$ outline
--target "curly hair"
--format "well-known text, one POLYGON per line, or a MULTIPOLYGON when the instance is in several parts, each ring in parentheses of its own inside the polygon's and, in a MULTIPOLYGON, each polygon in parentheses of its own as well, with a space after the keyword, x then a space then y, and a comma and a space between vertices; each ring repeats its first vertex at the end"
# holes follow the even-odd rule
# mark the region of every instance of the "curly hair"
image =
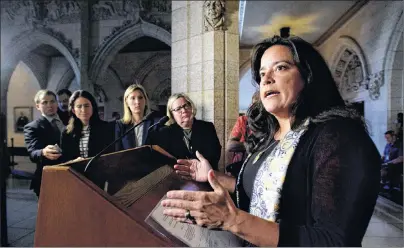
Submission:
MULTIPOLYGON (((255 82, 259 85, 261 80, 260 73, 261 59, 265 51, 272 46, 277 45, 282 45, 288 47, 292 54, 293 59, 304 81, 304 86, 297 99, 291 108, 291 113, 294 118, 291 124, 292 129, 296 128, 308 117, 312 118, 313 123, 317 123, 340 117, 357 119, 362 122, 365 127, 364 121, 357 112, 346 105, 339 92, 330 70, 327 65, 324 59, 316 49, 311 44, 296 36, 292 36, 288 38, 283 38, 279 36, 274 36, 259 43, 254 47, 251 59, 252 76, 255 82)), ((247 150, 250 152, 254 152, 266 146, 272 141, 275 134, 279 128, 279 124, 276 118, 271 114, 266 111, 261 101, 258 101, 250 106, 247 112, 249 129, 254 133, 248 137, 247 142, 248 143, 247 150)))

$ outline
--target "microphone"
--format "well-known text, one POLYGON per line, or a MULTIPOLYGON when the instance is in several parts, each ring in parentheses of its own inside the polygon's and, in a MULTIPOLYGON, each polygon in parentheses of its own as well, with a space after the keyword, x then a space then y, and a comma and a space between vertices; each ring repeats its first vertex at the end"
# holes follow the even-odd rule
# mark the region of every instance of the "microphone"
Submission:
POLYGON ((152 125, 148 128, 148 133, 153 127, 157 126, 160 126, 165 124, 169 119, 169 117, 167 116, 163 116, 165 117, 162 117, 159 121, 152 125))
POLYGON ((87 173, 86 172, 94 160, 98 159, 106 150, 119 141, 130 132, 132 131, 138 126, 151 117, 153 112, 151 112, 143 118, 140 122, 129 129, 122 135, 116 139, 111 143, 103 149, 90 160, 87 164, 84 170, 84 173, 87 173))

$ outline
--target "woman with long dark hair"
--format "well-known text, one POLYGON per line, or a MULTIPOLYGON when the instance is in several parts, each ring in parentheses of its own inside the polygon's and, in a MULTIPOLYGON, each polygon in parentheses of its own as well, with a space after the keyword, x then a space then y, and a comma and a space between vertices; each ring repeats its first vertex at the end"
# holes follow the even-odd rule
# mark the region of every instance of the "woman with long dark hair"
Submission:
POLYGON ((95 98, 88 91, 82 90, 76 90, 69 99, 69 115, 71 116, 66 129, 62 132, 61 139, 62 160, 67 161, 79 158, 85 158, 94 156, 109 144, 113 138, 113 128, 112 124, 101 120, 98 114, 98 107, 95 98))
POLYGON ((283 38, 275 36, 256 45, 252 57, 252 75, 260 90, 260 101, 252 105, 248 112, 248 122, 253 134, 248 137, 248 156, 242 167, 237 179, 212 170, 208 162, 200 153, 197 160, 179 160, 175 168, 185 178, 203 182, 209 182, 214 192, 171 191, 166 194, 168 198, 161 203, 166 207, 164 213, 179 220, 212 228, 220 228, 231 232, 244 240, 244 245, 251 246, 360 246, 374 209, 379 189, 380 173, 380 160, 378 151, 367 133, 364 121, 360 115, 346 106, 339 93, 330 71, 321 55, 307 42, 297 37, 283 38), (236 195, 236 203, 232 202, 231 193, 236 195))

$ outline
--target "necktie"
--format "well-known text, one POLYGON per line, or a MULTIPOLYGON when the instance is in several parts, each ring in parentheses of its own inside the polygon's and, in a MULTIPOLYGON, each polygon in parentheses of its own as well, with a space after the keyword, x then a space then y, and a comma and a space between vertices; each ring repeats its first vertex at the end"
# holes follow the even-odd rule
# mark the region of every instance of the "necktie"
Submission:
POLYGON ((58 136, 59 137, 61 133, 61 131, 58 124, 60 124, 57 122, 61 122, 57 119, 53 119, 51 123, 53 128, 55 132, 58 136))

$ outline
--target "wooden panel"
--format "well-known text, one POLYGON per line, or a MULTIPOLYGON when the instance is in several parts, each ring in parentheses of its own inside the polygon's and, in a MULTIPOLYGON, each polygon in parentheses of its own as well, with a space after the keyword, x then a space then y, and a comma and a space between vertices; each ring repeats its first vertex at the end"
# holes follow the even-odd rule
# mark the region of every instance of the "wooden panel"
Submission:
POLYGON ((68 167, 53 166, 44 168, 43 181, 39 203, 36 229, 35 236, 35 246, 165 246, 169 245, 163 238, 153 235, 151 231, 152 229, 142 222, 138 223, 131 218, 127 211, 112 203, 112 198, 106 194, 85 178, 80 175, 70 171, 68 167))

